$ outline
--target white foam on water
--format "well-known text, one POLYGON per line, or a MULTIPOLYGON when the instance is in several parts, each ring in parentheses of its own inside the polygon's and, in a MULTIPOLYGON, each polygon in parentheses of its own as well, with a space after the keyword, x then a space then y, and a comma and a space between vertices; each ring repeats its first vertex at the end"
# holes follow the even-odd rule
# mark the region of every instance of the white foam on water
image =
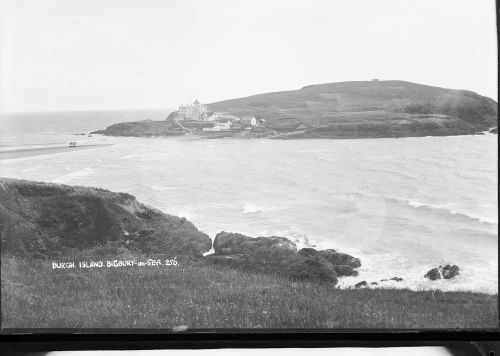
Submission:
POLYGON ((476 220, 482 223, 491 224, 498 224, 498 219, 493 218, 484 216, 477 216, 470 212, 466 211, 458 211, 453 208, 453 203, 449 203, 441 205, 435 204, 424 203, 419 201, 411 200, 406 200, 407 204, 412 207, 416 208, 431 209, 439 210, 450 214, 460 216, 474 220, 476 220))
POLYGON ((95 170, 89 167, 88 167, 83 169, 72 172, 51 180, 52 183, 55 183, 66 184, 72 181, 86 177, 92 175, 93 171, 95 170))
POLYGON ((262 206, 250 204, 245 204, 243 207, 243 213, 246 214, 262 213, 279 210, 284 209, 283 207, 275 206, 262 206))
POLYGON ((177 190, 180 188, 177 186, 163 186, 153 185, 150 187, 154 190, 159 191, 168 191, 177 190))

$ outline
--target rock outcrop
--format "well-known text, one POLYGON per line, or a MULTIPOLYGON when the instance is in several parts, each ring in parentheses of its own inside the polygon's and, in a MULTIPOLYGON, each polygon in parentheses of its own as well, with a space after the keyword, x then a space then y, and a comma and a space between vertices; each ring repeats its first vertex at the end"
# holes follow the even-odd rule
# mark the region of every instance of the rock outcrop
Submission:
POLYGON ((297 251, 296 244, 286 238, 273 236, 252 238, 238 233, 228 233, 223 231, 217 234, 214 240, 213 247, 217 255, 224 255, 247 254, 257 249, 282 249, 292 251, 297 251))
POLYGON ((381 282, 388 281, 394 281, 399 282, 403 281, 403 278, 397 277, 393 277, 389 279, 382 279, 381 282))
POLYGON ((250 271, 278 274, 293 279, 323 281, 337 284, 337 278, 342 276, 357 275, 355 269, 361 265, 360 260, 349 255, 330 250, 317 251, 311 248, 307 248, 297 251, 296 245, 286 238, 273 236, 252 238, 244 235, 235 233, 222 232, 216 235, 214 242, 215 254, 207 256, 207 260, 216 264, 222 264, 250 271))
POLYGON ((111 136, 140 137, 169 136, 177 136, 185 134, 181 127, 170 121, 141 120, 141 121, 126 122, 114 124, 109 126, 105 129, 92 132, 92 134, 101 134, 111 136))
POLYGON ((367 288, 368 286, 367 282, 365 281, 361 281, 363 282, 360 282, 354 285, 356 286, 353 287, 358 288, 367 288))
POLYGON ((0 179, 0 236, 2 252, 35 257, 47 257, 56 255, 68 248, 88 248, 113 242, 146 253, 158 253, 201 256, 201 254, 210 250, 212 243, 209 237, 184 218, 169 215, 140 203, 132 195, 125 193, 116 193, 102 189, 71 186, 11 179, 0 179))
POLYGON ((429 270, 424 276, 424 278, 427 278, 431 280, 444 279, 451 279, 458 275, 459 275, 460 268, 458 266, 454 265, 448 265, 442 266, 440 265, 439 267, 429 270))
POLYGON ((344 253, 340 253, 332 249, 318 251, 312 248, 303 248, 298 252, 303 256, 311 257, 316 255, 320 256, 333 265, 336 272, 338 276, 357 276, 359 272, 354 269, 361 267, 361 263, 359 259, 344 253))

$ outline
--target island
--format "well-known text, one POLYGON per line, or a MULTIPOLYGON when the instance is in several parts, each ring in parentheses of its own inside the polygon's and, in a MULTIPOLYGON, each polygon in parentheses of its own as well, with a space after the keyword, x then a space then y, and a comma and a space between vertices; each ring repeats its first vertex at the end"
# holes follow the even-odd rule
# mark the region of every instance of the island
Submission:
MULTIPOLYGON (((8 328, 159 328, 169 331, 205 328, 328 328, 341 329, 364 328, 495 328, 498 324, 498 295, 468 292, 451 292, 413 291, 403 288, 390 288, 391 284, 404 283, 404 277, 386 276, 376 281, 363 281, 348 289, 338 289, 338 279, 360 275, 361 259, 333 249, 298 248, 294 242, 279 236, 252 237, 237 233, 220 231, 213 240, 185 218, 170 215, 141 203, 128 193, 108 191, 104 189, 0 178, 1 299, 2 325, 8 328)), ((460 272, 459 267, 446 265, 434 269, 421 279, 451 279, 460 272)))
POLYGON ((145 120, 115 124, 93 133, 112 136, 154 137, 159 136, 183 136, 206 138, 255 138, 290 139, 317 138, 383 138, 468 135, 490 131, 495 134, 498 123, 498 103, 491 99, 467 90, 448 89, 396 80, 372 80, 331 83, 306 86, 298 90, 268 93, 216 102, 205 105, 196 100, 193 104, 183 105, 162 121, 145 120))

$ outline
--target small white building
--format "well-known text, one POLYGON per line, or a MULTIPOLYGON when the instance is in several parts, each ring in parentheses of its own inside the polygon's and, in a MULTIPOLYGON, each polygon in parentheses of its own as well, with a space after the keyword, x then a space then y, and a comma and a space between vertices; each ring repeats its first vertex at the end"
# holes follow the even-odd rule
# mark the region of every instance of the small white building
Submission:
POLYGON ((256 118, 257 117, 251 116, 246 116, 242 118, 242 123, 244 127, 257 127, 264 123, 264 120, 256 118))
POLYGON ((213 127, 207 127, 203 128, 203 131, 227 131, 231 129, 232 125, 232 122, 233 121, 225 119, 227 120, 221 120, 217 121, 213 127))
POLYGON ((215 121, 219 119, 219 117, 217 113, 213 112, 211 113, 207 112, 202 115, 201 120, 206 121, 215 121))

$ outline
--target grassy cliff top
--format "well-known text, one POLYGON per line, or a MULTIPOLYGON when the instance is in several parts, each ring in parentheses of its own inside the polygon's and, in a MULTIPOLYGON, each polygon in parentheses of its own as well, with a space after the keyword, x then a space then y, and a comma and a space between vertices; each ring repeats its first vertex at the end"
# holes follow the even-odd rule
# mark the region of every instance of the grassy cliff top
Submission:
POLYGON ((212 244, 209 237, 184 218, 169 215, 140 203, 129 193, 116 193, 103 189, 56 184, 4 178, 0 178, 0 232, 2 251, 22 256, 41 257, 52 257, 60 255, 68 248, 86 248, 110 242, 115 242, 144 252, 160 250, 184 254, 200 254, 209 250, 212 244))

